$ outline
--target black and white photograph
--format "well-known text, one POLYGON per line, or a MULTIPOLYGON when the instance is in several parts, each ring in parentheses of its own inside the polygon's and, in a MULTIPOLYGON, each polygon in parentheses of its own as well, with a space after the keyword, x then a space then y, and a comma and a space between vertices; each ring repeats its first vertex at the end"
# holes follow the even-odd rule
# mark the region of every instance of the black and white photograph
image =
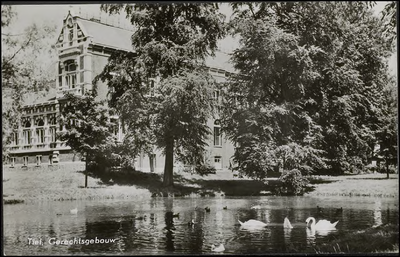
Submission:
POLYGON ((397 40, 398 1, 317 1, 211 2, 168 1, 31 2, 1 1, 2 75, 2 254, 6 256, 63 255, 128 255, 132 256, 197 255, 357 255, 399 255, 398 105, 397 40))

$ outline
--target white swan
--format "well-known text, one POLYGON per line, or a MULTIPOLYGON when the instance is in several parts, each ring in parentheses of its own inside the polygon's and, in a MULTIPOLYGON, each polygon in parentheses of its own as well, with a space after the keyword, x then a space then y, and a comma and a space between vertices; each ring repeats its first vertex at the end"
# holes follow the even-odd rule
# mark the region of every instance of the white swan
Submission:
POLYGON ((285 216, 284 223, 283 224, 284 228, 289 228, 289 229, 293 228, 293 227, 290 222, 288 218, 286 217, 285 216))
POLYGON ((221 252, 225 251, 225 248, 223 244, 221 244, 217 247, 216 248, 214 244, 212 245, 211 246, 211 251, 216 252, 221 252))
POLYGON ((71 209, 70 212, 72 214, 77 214, 78 213, 78 209, 76 207, 75 209, 71 209))
POLYGON ((267 224, 263 222, 257 220, 251 219, 245 222, 241 222, 239 219, 238 221, 242 227, 249 228, 262 228, 266 226, 267 226, 267 224))
POLYGON ((261 209, 261 206, 259 205, 254 205, 256 206, 252 206, 251 209, 261 209))
POLYGON ((330 221, 326 220, 319 220, 317 223, 315 219, 316 218, 310 217, 306 219, 307 226, 311 220, 310 226, 313 231, 313 229, 318 230, 331 230, 336 229, 335 227, 339 221, 332 223, 330 221))

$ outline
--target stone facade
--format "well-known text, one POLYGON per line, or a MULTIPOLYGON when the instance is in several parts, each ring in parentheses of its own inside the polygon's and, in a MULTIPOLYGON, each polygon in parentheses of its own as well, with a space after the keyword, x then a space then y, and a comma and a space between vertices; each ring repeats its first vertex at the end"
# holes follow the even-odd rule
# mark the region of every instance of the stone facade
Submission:
MULTIPOLYGON (((22 166, 52 164, 59 162, 67 162, 80 161, 81 157, 73 152, 65 143, 58 140, 56 135, 58 131, 67 129, 59 123, 57 117, 65 102, 62 98, 66 92, 72 92, 78 95, 82 95, 93 87, 92 82, 95 76, 99 74, 107 62, 109 56, 115 50, 132 51, 130 39, 133 31, 114 27, 93 19, 89 20, 69 13, 63 21, 63 26, 56 44, 58 59, 55 69, 55 81, 54 90, 47 93, 45 97, 39 98, 35 96, 24 105, 22 118, 13 136, 12 142, 8 147, 10 151, 9 165, 24 165, 22 166)), ((219 170, 228 168, 231 164, 231 157, 233 153, 233 145, 221 135, 218 120, 209 119, 208 124, 213 132, 209 140, 206 157, 208 162, 212 164, 219 170)), ((228 55, 219 51, 215 57, 207 60, 210 72, 218 82, 224 82, 227 74, 233 71, 232 67, 228 62, 228 55)), ((157 172, 161 172, 164 167, 164 156, 156 150, 151 159, 143 154, 136 160, 136 168, 145 171, 150 171, 150 166, 157 172)), ((108 88, 106 84, 99 82, 98 86, 98 98, 103 99, 107 98, 108 88)), ((123 134, 120 126, 115 133, 121 141, 123 134)), ((220 92, 215 92, 216 99, 220 99, 220 92)), ((181 166, 178 162, 175 166, 181 166)))

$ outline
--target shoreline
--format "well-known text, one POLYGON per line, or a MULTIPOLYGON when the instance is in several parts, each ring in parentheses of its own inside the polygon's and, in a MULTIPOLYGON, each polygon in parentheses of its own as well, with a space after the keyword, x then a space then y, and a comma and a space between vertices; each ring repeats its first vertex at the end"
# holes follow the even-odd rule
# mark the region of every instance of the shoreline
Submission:
MULTIPOLYGON (((17 168, 3 167, 3 204, 15 204, 23 202, 83 200, 121 199, 150 198, 156 196, 172 196, 162 191, 160 180, 161 174, 149 173, 141 173, 137 175, 131 175, 131 182, 119 181, 117 176, 114 183, 112 180, 104 182, 99 178, 88 176, 88 188, 83 188, 85 177, 83 173, 84 163, 78 162, 49 167, 39 167, 17 168)), ((187 196, 191 197, 216 196, 251 196, 272 195, 264 189, 272 189, 278 179, 271 178, 266 186, 263 182, 234 177, 231 171, 221 171, 204 177, 199 175, 181 172, 175 172, 175 186, 173 192, 175 197, 182 197, 187 196)), ((398 198, 398 174, 390 174, 390 178, 386 180, 386 174, 364 174, 362 175, 328 176, 311 176, 311 182, 312 191, 304 194, 304 196, 321 197, 331 196, 344 197, 371 197, 398 198)), ((123 174, 121 178, 128 176, 123 174)))

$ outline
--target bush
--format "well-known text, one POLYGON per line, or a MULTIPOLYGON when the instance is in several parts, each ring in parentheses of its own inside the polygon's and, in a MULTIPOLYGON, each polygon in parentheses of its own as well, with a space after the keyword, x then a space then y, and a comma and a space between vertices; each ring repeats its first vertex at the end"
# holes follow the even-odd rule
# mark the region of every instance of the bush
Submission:
POLYGON ((277 188, 277 194, 282 195, 302 195, 304 194, 306 189, 309 182, 307 178, 304 177, 298 169, 291 169, 293 170, 285 171, 283 173, 279 179, 279 184, 277 188))
POLYGON ((215 174, 216 172, 216 171, 215 167, 208 163, 204 163, 206 164, 201 164, 197 166, 196 167, 195 169, 197 174, 202 175, 200 176, 211 174, 215 174))

